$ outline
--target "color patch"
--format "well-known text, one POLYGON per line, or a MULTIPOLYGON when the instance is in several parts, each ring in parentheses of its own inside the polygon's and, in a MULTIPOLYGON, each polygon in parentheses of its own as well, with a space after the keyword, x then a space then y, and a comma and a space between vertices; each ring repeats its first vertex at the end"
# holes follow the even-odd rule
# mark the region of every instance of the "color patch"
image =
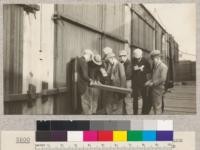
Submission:
POLYGON ((120 141, 118 142, 123 141, 127 141, 127 131, 113 131, 113 141, 120 141))
POLYGON ((78 130, 82 131, 91 130, 90 127, 90 121, 85 120, 87 121, 83 120, 78 120, 73 122, 77 123, 76 124, 78 130))
POLYGON ((173 120, 158 120, 157 123, 157 130, 160 131, 173 131, 173 120))
POLYGON ((113 141, 113 132, 111 131, 98 131, 98 141, 113 141))
POLYGON ((127 140, 130 141, 143 141, 143 132, 139 130, 137 131, 128 131, 127 134, 127 140))
POLYGON ((143 123, 143 130, 157 130, 157 121, 155 120, 144 120, 143 123))
POLYGON ((143 131, 143 141, 156 141, 156 131, 143 131))
POLYGON ((102 121, 96 120, 98 121, 94 120, 96 121, 91 121, 90 124, 90 130, 105 130, 105 129, 104 126, 105 128, 104 121, 102 121))
POLYGON ((60 142, 63 141, 67 141, 67 132, 65 131, 52 131, 51 134, 51 141, 56 141, 60 142))
POLYGON ((94 120, 90 122, 90 130, 130 130, 130 125, 131 125, 130 121, 115 121, 117 120, 108 121, 94 120))
POLYGON ((173 141, 173 131, 157 131, 156 134, 156 140, 159 141, 173 141))
POLYGON ((67 137, 68 141, 75 142, 82 142, 83 140, 83 131, 68 131, 67 133, 67 137))
POLYGON ((36 124, 37 128, 36 126, 37 131, 46 131, 50 130, 50 121, 37 121, 36 124))
POLYGON ((36 131, 36 137, 35 135, 36 139, 35 140, 39 142, 45 142, 53 140, 51 138, 51 132, 49 131, 36 131))
POLYGON ((67 123, 68 122, 70 121, 58 120, 53 120, 55 121, 51 121, 51 130, 62 131, 66 131, 67 123))
POLYGON ((84 131, 83 134, 83 140, 86 141, 98 141, 98 132, 96 131, 84 131))

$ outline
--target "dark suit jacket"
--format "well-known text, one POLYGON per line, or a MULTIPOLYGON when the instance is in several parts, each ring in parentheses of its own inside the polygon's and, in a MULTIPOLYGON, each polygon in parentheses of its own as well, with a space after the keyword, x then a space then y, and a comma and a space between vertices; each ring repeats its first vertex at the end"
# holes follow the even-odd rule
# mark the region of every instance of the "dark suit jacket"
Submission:
POLYGON ((131 62, 128 58, 124 63, 125 74, 126 76, 126 80, 131 80, 132 74, 131 62))
POLYGON ((133 59, 132 71, 133 69, 132 75, 133 87, 143 87, 145 83, 147 80, 147 74, 149 74, 153 71, 151 71, 151 66, 149 62, 144 58, 142 58, 140 62, 138 62, 134 59, 133 59), (143 71, 139 70, 134 70, 133 66, 134 67, 135 66, 138 65, 140 68, 143 64, 144 68, 144 70, 143 71))
POLYGON ((90 80, 89 81, 88 70, 88 64, 85 59, 84 57, 81 57, 77 58, 77 75, 78 79, 77 82, 78 90, 78 94, 83 95, 81 94, 85 93, 86 89, 89 84, 90 80))
POLYGON ((96 81, 101 81, 102 79, 103 78, 101 73, 100 70, 102 66, 103 65, 97 65, 91 61, 91 62, 88 63, 88 74, 90 78, 96 81))

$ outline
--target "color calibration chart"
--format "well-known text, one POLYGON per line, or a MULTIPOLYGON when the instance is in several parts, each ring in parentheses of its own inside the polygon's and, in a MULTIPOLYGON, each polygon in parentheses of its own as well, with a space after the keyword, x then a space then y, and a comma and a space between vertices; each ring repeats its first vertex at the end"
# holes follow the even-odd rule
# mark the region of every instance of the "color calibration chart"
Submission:
POLYGON ((130 121, 116 121, 114 120, 110 121, 96 120, 88 121, 78 120, 74 121, 62 120, 48 120, 44 121, 36 121, 36 131, 2 131, 1 136, 1 150, 13 150, 11 149, 20 150, 83 150, 109 150, 113 149, 122 150, 185 150, 195 150, 195 136, 194 132, 181 132, 173 130, 173 120, 152 120, 130 121))

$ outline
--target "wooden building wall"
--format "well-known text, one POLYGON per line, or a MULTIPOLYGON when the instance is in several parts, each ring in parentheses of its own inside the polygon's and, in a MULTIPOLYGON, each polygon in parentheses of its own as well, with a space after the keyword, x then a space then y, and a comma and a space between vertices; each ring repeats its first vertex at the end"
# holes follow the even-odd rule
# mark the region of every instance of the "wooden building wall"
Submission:
MULTIPOLYGON (((104 36, 100 33, 95 32, 87 29, 79 25, 70 22, 64 21, 57 21, 55 29, 55 65, 54 76, 55 74, 54 80, 55 82, 54 87, 59 87, 70 86, 66 81, 66 75, 69 76, 70 72, 68 72, 68 67, 70 60, 76 57, 81 55, 81 53, 84 49, 88 48, 94 51, 94 53, 102 54, 101 49, 106 46, 113 48, 114 52, 118 55, 118 51, 124 48, 124 44, 110 38, 104 36)), ((98 30, 109 33, 122 38, 124 37, 124 5, 105 5, 95 4, 91 5, 87 4, 76 5, 70 4, 68 5, 56 5, 56 12, 63 17, 68 18, 86 26, 92 27, 98 30)), ((68 114, 72 112, 71 104, 72 100, 70 98, 69 93, 63 95, 59 95, 56 99, 54 105, 54 110, 55 114, 68 114)))
POLYGON ((132 43, 134 47, 138 47, 147 52, 149 52, 155 48, 155 22, 154 20, 144 8, 144 7, 141 6, 143 5, 138 5, 136 4, 132 5, 132 32, 131 30, 132 36, 132 43))
MULTIPOLYGON (((4 58, 3 62, 4 78, 4 96, 5 98, 5 95, 16 93, 14 94, 21 93, 22 93, 22 80, 23 73, 22 75, 23 69, 23 18, 23 8, 20 7, 16 5, 4 5, 3 8, 3 29, 4 27, 3 34, 3 54, 4 58)), ((17 114, 21 113, 22 110, 21 103, 13 102, 15 103, 5 103, 4 112, 7 113, 13 114, 17 114)))
POLYGON ((177 65, 176 70, 177 68, 176 74, 176 78, 174 79, 178 82, 187 81, 195 81, 196 79, 196 62, 190 61, 180 61, 177 65))
MULTIPOLYGON (((54 12, 54 5, 52 4, 40 5, 40 9, 34 13, 25 11, 25 7, 29 7, 31 9, 27 4, 27 6, 18 4, 12 5, 8 4, 3 6, 4 28, 4 90, 4 98, 6 99, 10 95, 17 94, 21 95, 23 94, 27 94, 29 84, 33 84, 36 88, 36 92, 41 92, 42 86, 42 82, 48 83, 48 88, 53 88, 53 74, 54 34, 54 24, 51 18, 54 12)), ((41 102, 41 98, 36 99, 33 103, 31 107, 28 106, 29 99, 23 100, 14 101, 10 102, 6 100, 4 106, 5 114, 53 114, 53 100, 50 96, 49 100, 44 103, 41 102)))
MULTIPOLYGON (((48 84, 48 89, 53 88, 53 83, 54 51, 54 23, 51 19, 54 13, 54 4, 46 4, 44 5, 40 5, 40 10, 35 13, 28 13, 24 11, 23 15, 24 17, 24 22, 23 24, 24 28, 23 51, 23 79, 23 93, 27 92, 29 84, 33 84, 36 88, 36 92, 42 92, 42 83, 48 84)), ((23 103, 22 114, 53 114, 53 97, 49 97, 47 102, 43 103, 41 97, 39 97, 33 102, 32 107, 29 107, 27 102, 23 103)))

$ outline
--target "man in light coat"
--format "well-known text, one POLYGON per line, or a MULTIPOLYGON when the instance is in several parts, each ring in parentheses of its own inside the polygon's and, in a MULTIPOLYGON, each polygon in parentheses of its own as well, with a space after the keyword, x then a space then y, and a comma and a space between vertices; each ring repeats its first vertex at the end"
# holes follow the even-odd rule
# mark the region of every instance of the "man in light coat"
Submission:
POLYGON ((162 97, 164 93, 165 87, 164 89, 165 80, 166 82, 168 68, 161 60, 160 56, 160 52, 159 50, 155 50, 150 53, 152 54, 150 54, 153 61, 153 68, 152 75, 152 79, 146 82, 145 85, 149 87, 151 87, 151 97, 152 103, 154 114, 162 114, 162 97))
MULTIPOLYGON (((126 77, 124 68, 123 64, 122 64, 116 59, 115 54, 111 52, 112 53, 107 54, 106 58, 108 62, 109 66, 107 71, 108 77, 107 84, 113 86, 122 87, 126 87, 126 77)), ((107 92, 106 103, 106 114, 113 115, 122 115, 123 113, 123 107, 124 97, 125 95, 120 93, 112 92, 108 91, 110 92, 107 92)))

